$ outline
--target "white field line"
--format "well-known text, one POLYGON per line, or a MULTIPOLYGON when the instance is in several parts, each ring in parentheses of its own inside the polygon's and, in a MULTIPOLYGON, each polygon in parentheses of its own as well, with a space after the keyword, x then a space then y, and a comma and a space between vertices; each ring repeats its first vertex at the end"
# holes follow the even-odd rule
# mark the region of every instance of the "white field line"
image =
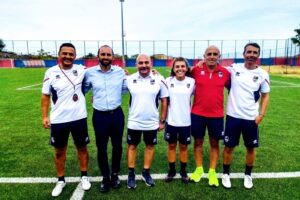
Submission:
POLYGON ((79 183, 76 188, 71 197, 70 200, 79 200, 83 199, 84 193, 84 191, 81 186, 81 183, 79 183))
MULTIPOLYGON (((273 82, 278 83, 280 83, 292 86, 298 86, 299 88, 300 84, 297 84, 288 82, 273 80, 271 80, 271 84, 273 82)), ((271 86, 272 86, 273 85, 271 85, 271 86)), ((277 87, 278 87, 278 86, 277 85, 277 87)))
MULTIPOLYGON (((0 183, 52 183, 56 183, 58 178, 36 177, 12 178, 6 177, 2 177, 4 178, 0 178, 0 183)), ((300 177, 300 171, 295 171, 297 172, 270 172, 256 173, 252 173, 252 177, 257 179, 276 178, 293 178, 300 177)), ((66 177, 66 182, 69 183, 79 183, 80 181, 80 177, 66 177)), ((230 177, 234 179, 240 179, 244 178, 244 173, 232 173, 231 172, 230 177)), ((160 180, 165 178, 166 174, 151 174, 152 178, 156 180, 160 180)), ((94 177, 90 177, 90 181, 93 182, 100 182, 102 179, 102 177, 98 176, 94 177)), ((120 180, 124 181, 127 180, 128 175, 123 175, 119 176, 120 180)), ((136 175, 136 180, 142 180, 141 175, 136 175)), ((174 178, 175 178, 179 179, 181 175, 177 174, 174 178)), ((222 174, 223 173, 217 173, 218 177, 221 178, 222 174)), ((208 177, 207 173, 205 173, 203 177, 206 178, 208 177)))
POLYGON ((41 90, 41 88, 31 88, 37 86, 42 85, 42 83, 38 83, 40 84, 35 84, 31 85, 18 88, 15 90, 41 90))

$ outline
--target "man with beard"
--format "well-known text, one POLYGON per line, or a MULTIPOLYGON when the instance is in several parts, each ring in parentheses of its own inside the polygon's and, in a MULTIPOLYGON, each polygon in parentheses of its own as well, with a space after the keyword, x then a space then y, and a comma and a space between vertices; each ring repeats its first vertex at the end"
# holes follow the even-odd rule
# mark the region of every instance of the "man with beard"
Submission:
POLYGON ((125 73, 123 69, 117 66, 112 65, 113 56, 114 56, 112 48, 105 44, 104 46, 100 47, 98 51, 99 65, 89 68, 86 73, 84 84, 86 93, 90 89, 92 90, 93 100, 93 108, 94 108, 92 120, 95 134, 97 149, 97 156, 99 168, 103 177, 100 189, 101 192, 107 192, 110 187, 119 188, 121 184, 118 174, 120 170, 120 163, 122 155, 122 143, 124 124, 124 115, 121 107, 122 99, 122 91, 125 78, 125 73), (112 149, 112 158, 111 171, 108 162, 107 147, 109 138, 111 139, 112 149))
POLYGON ((249 43, 245 45, 243 54, 245 62, 241 64, 234 64, 230 67, 227 68, 231 75, 231 88, 228 97, 227 110, 226 125, 224 137, 223 168, 222 184, 226 188, 231 188, 231 185, 229 171, 230 166, 234 149, 239 144, 239 140, 241 133, 243 136, 244 144, 246 148, 246 160, 244 182, 244 187, 247 189, 251 189, 253 185, 251 174, 256 155, 255 148, 259 146, 258 126, 264 118, 266 112, 269 99, 270 86, 269 83, 269 77, 268 73, 256 64, 260 54, 260 46, 256 43, 249 43), (260 95, 262 100, 259 101, 260 95))
POLYGON ((88 163, 89 157, 87 147, 89 140, 87 124, 87 115, 85 98, 82 92, 82 83, 84 78, 85 70, 84 66, 77 65, 73 64, 76 57, 76 51, 74 46, 70 43, 65 43, 60 46, 58 55, 59 65, 54 66, 46 71, 43 84, 41 102, 42 116, 42 120, 44 128, 51 128, 51 133, 50 144, 54 146, 55 150, 55 165, 58 178, 58 182, 52 192, 53 197, 59 196, 66 184, 65 182, 64 173, 68 140, 69 135, 71 131, 77 151, 78 158, 80 162, 81 178, 81 185, 84 190, 90 190, 91 185, 87 176, 88 163), (50 96, 51 98, 51 105, 50 120, 48 114, 50 102, 50 96))
POLYGON ((155 76, 151 73, 152 65, 150 57, 146 55, 142 54, 137 57, 136 64, 138 72, 135 73, 127 77, 127 87, 130 94, 127 140, 128 146, 128 169, 129 171, 127 184, 128 188, 133 189, 136 187, 135 172, 135 167, 137 151, 137 147, 141 140, 141 136, 143 135, 143 139, 145 143, 144 161, 142 174, 142 178, 148 187, 153 187, 155 184, 150 174, 150 170, 154 155, 154 145, 157 144, 157 131, 164 128, 167 112, 167 102, 168 92, 166 84, 163 77, 157 75, 155 76), (161 116, 159 119, 158 100, 161 99, 161 116))

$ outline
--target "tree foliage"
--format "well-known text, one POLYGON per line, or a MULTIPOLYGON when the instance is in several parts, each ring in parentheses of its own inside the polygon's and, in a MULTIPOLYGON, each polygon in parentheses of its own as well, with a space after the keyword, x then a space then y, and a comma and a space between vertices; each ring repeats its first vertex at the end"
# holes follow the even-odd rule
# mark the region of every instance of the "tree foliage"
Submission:
POLYGON ((3 50, 6 45, 5 44, 1 38, 0 39, 0 52, 3 50))
POLYGON ((300 28, 298 29, 293 30, 297 33, 296 36, 292 37, 291 39, 294 44, 298 46, 300 46, 300 28))

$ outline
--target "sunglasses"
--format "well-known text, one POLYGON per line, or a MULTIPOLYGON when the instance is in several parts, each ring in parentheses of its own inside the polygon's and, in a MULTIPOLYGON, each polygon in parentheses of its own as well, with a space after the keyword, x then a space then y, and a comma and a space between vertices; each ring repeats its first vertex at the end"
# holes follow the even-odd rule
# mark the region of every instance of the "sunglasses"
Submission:
POLYGON ((146 61, 142 62, 144 61, 139 61, 138 64, 141 65, 146 64, 146 65, 151 63, 148 61, 146 61))
POLYGON ((208 53, 205 55, 210 56, 214 55, 212 56, 218 56, 218 53, 208 53))
POLYGON ((100 53, 101 56, 112 56, 112 54, 110 53, 100 53))

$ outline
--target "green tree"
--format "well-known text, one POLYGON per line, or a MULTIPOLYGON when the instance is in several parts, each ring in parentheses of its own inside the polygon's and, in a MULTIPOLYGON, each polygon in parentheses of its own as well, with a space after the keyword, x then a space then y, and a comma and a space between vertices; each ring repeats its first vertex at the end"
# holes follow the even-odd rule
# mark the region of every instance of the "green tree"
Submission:
POLYGON ((0 39, 0 52, 3 50, 6 45, 5 44, 1 38, 0 39))
POLYGON ((291 39, 294 44, 298 46, 300 46, 300 28, 293 30, 297 33, 296 36, 292 37, 291 39))

